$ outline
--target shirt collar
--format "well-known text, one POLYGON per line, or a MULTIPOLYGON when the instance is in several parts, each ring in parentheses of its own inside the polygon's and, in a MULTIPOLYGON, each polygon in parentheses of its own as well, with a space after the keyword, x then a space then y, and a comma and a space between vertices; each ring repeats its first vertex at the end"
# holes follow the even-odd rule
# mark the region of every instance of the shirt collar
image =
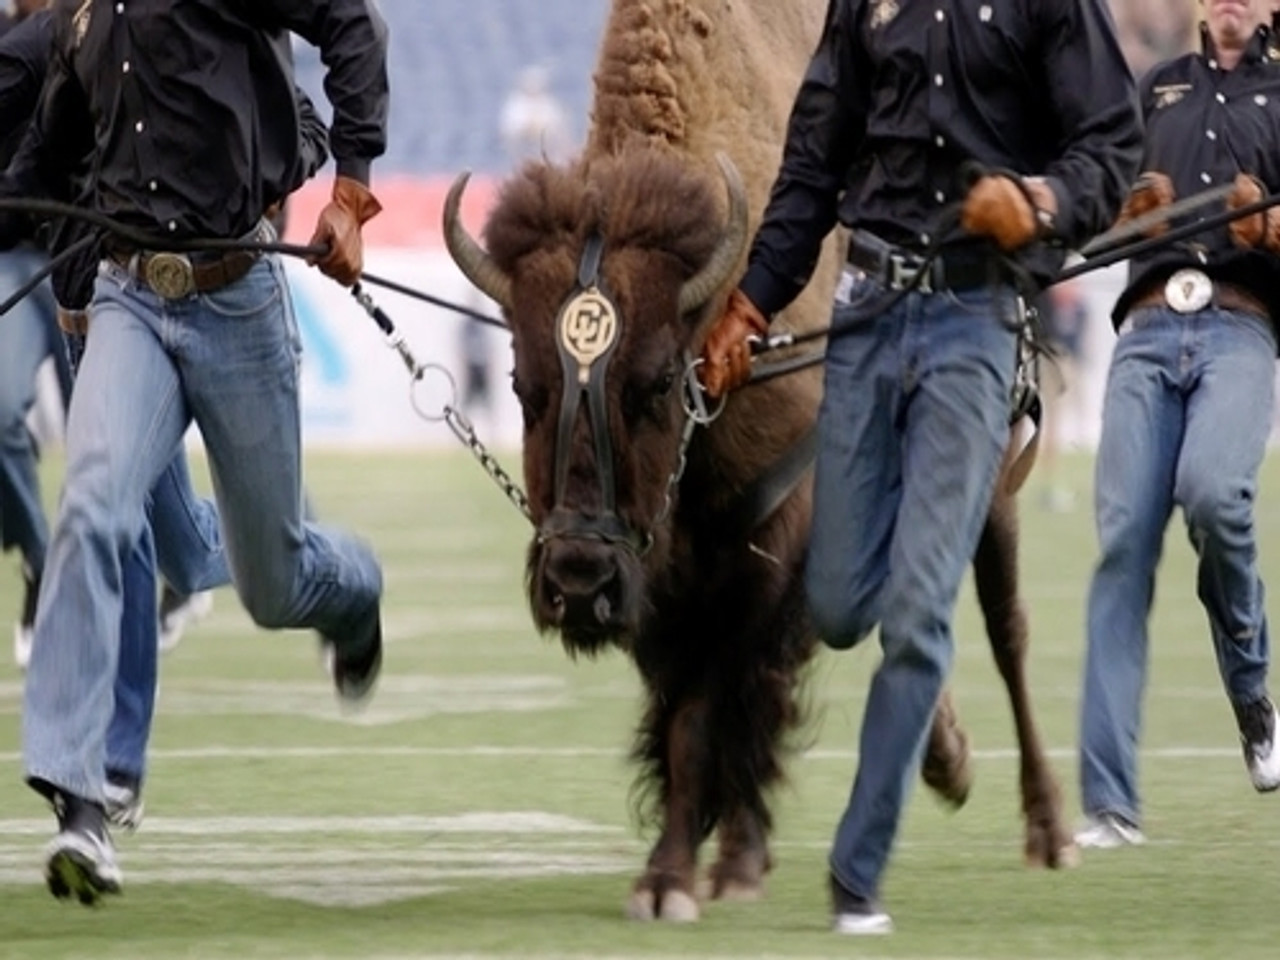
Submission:
MULTIPOLYGON (((1272 30, 1268 24, 1260 24, 1250 39, 1241 58, 1240 63, 1256 63, 1267 59, 1268 47, 1271 40, 1272 30)), ((1216 52, 1207 23, 1202 21, 1199 26, 1200 32, 1202 53, 1205 59, 1216 59, 1216 52)))

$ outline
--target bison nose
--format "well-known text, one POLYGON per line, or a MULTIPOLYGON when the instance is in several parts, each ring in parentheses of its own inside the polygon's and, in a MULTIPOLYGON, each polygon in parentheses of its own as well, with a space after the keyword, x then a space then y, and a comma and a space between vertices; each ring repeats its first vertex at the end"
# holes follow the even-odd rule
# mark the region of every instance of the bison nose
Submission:
POLYGON ((620 600, 621 588, 618 565, 611 550, 593 545, 558 544, 550 551, 543 578, 543 594, 553 621, 559 627, 598 627, 610 625, 617 612, 620 600))

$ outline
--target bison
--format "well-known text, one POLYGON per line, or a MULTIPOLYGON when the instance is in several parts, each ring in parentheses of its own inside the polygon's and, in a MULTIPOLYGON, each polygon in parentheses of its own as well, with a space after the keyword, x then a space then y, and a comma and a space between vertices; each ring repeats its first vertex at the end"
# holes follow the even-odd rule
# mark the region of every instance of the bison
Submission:
MULTIPOLYGON (((635 660, 648 698, 634 751, 661 832, 627 902, 635 919, 695 920, 700 897, 749 899, 759 896, 771 864, 769 791, 782 777, 790 732, 801 722, 801 671, 816 649, 802 586, 811 507, 812 432, 822 386, 813 368, 740 390, 705 430, 690 362, 743 266, 754 211, 762 210, 779 160, 791 101, 822 27, 826 0, 614 0, 596 68, 591 130, 583 153, 567 166, 532 161, 503 184, 479 244, 457 217, 467 175, 455 181, 444 210, 446 245, 465 276, 501 306, 513 336, 514 390, 523 411, 523 469, 535 534, 527 556, 527 587, 535 624, 559 635, 571 656, 620 647, 635 660), (697 883, 698 850, 714 831, 719 845, 704 886, 697 883)), ((1010 490, 998 495, 975 560, 978 593, 997 661, 1011 694, 1021 750, 1027 860, 1056 867, 1070 848, 1057 789, 1034 728, 1024 668, 1028 623, 1016 589, 1016 511, 1010 490)), ((944 693, 922 771, 927 783, 957 806, 965 800, 971 778, 967 740, 944 693)), ((774 330, 810 331, 826 325, 841 263, 840 237, 831 237, 809 289, 775 321, 774 330)))

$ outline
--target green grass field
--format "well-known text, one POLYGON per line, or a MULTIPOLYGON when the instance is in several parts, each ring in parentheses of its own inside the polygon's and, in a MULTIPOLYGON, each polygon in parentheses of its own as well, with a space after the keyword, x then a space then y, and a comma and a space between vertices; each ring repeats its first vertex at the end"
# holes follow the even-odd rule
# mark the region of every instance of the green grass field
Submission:
MULTIPOLYGON (((921 789, 910 808, 884 892, 899 932, 870 942, 829 933, 825 884, 826 846, 848 791, 867 676, 878 656, 873 643, 852 653, 819 655, 809 682, 815 709, 811 750, 797 761, 777 803, 776 868, 762 904, 709 904, 697 926, 638 925, 623 919, 622 905, 651 837, 631 820, 626 752, 639 701, 637 683, 622 656, 575 664, 532 630, 520 587, 528 528, 464 452, 308 457, 308 484, 323 516, 368 535, 385 561, 387 661, 381 689, 360 719, 341 718, 308 634, 270 634, 254 628, 227 589, 218 593, 214 610, 163 663, 144 826, 118 839, 127 892, 96 911, 53 901, 41 883, 42 850, 53 818, 19 778, 21 676, 0 656, 0 958, 42 958, 560 957, 1269 958, 1280 956, 1280 797, 1258 797, 1248 784, 1194 591, 1190 551, 1180 526, 1171 526, 1157 599, 1142 765, 1149 846, 1089 855, 1075 871, 1048 874, 1023 868, 1012 725, 968 589, 958 611, 957 701, 979 756, 977 785, 967 807, 953 816, 921 789)), ((1064 463, 1080 494, 1074 513, 1043 512, 1034 476, 1024 499, 1024 575, 1034 629, 1032 671, 1041 719, 1074 823, 1077 816, 1074 755, 1084 597, 1095 542, 1087 493, 1091 463, 1079 456, 1064 463)), ((1259 519, 1268 582, 1280 585, 1280 464, 1268 464, 1259 519)), ((0 572, 0 619, 6 639, 20 600, 16 560, 8 555, 0 572)))

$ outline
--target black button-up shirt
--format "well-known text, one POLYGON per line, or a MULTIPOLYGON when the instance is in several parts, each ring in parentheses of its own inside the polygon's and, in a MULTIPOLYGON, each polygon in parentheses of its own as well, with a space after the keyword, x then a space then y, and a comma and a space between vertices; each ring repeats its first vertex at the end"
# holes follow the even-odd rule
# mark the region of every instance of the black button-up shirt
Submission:
MULTIPOLYGON (((894 243, 919 250, 935 240, 962 242, 965 238, 957 224, 938 235, 942 210, 963 200, 959 172, 965 161, 1046 178, 1058 201, 1056 231, 1065 245, 1076 246, 1110 225, 1139 166, 1141 135, 1135 86, 1116 41, 1104 0, 832 0, 822 38, 795 100, 780 173, 751 252, 742 290, 767 314, 788 304, 809 280, 823 239, 836 223, 867 229, 894 243)), ((1018 258, 1043 283, 1061 267, 1063 251, 1037 243, 1018 258)))
POLYGON ((269 205, 291 194, 308 174, 294 85, 288 30, 319 46, 328 69, 325 89, 334 109, 329 141, 339 174, 367 183, 371 161, 385 150, 388 95, 386 26, 369 0, 56 0, 54 8, 54 53, 36 122, 8 174, 16 188, 57 197, 65 191, 79 159, 92 156, 94 208, 133 226, 178 237, 237 237, 251 230, 269 205))
MULTIPOLYGON (((1140 95, 1147 129, 1142 169, 1162 172, 1170 177, 1176 196, 1184 198, 1233 180, 1239 171, 1258 177, 1270 194, 1280 190, 1280 51, 1269 27, 1260 27, 1234 69, 1225 72, 1218 66, 1207 31, 1202 34, 1202 52, 1186 55, 1153 68, 1143 79, 1140 95)), ((1130 265, 1129 285, 1117 301, 1112 318, 1119 325, 1134 299, 1166 280, 1179 267, 1200 267, 1212 278, 1243 287, 1268 306, 1273 320, 1280 319, 1280 258, 1270 252, 1236 249, 1225 226, 1195 236, 1182 243, 1134 258, 1130 265)), ((1222 211, 1223 207, 1201 211, 1174 222, 1181 224, 1222 211)))

